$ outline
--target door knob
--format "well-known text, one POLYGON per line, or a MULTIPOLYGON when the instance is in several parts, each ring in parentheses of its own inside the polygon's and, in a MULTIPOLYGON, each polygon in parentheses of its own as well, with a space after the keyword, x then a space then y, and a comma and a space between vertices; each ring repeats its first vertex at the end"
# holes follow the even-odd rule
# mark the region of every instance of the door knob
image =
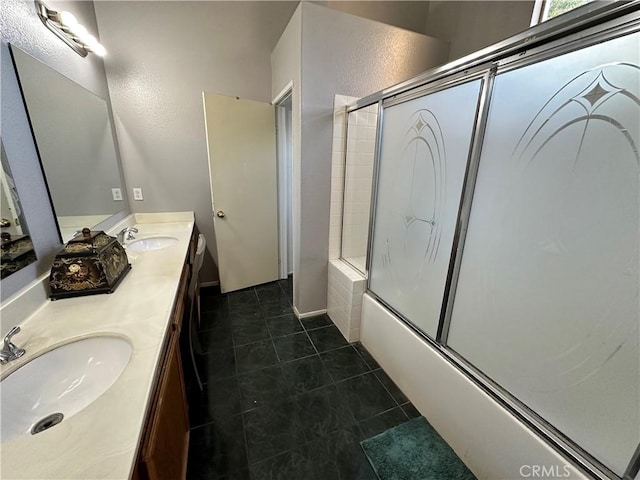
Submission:
POLYGON ((216 212, 216 216, 220 218, 224 218, 225 216, 225 215, 224 211, 220 210, 216 212))

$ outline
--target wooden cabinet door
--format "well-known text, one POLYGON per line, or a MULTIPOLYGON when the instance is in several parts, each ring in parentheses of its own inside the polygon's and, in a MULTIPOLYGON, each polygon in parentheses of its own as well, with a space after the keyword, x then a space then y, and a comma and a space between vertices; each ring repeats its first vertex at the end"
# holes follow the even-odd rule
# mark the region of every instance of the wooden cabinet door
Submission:
POLYGON ((148 441, 144 447, 143 459, 149 479, 155 480, 160 479, 174 480, 186 478, 189 437, 189 426, 186 405, 186 400, 178 340, 179 335, 174 332, 170 342, 166 361, 160 381, 156 407, 151 420, 151 429, 148 441))

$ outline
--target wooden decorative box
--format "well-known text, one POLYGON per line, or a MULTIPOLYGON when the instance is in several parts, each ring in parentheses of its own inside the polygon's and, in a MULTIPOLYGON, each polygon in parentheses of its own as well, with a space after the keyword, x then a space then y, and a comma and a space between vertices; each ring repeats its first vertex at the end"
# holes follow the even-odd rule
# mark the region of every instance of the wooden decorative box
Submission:
POLYGON ((64 248, 56 256, 52 266, 49 280, 50 290, 50 298, 54 300, 64 298, 113 292, 131 268, 125 250, 115 237, 111 237, 102 231, 95 231, 85 228, 82 233, 70 240, 64 248))
POLYGON ((4 278, 26 266, 36 260, 36 256, 34 250, 32 242, 29 235, 13 235, 3 232, 1 236, 1 257, 0 264, 1 278, 4 278))

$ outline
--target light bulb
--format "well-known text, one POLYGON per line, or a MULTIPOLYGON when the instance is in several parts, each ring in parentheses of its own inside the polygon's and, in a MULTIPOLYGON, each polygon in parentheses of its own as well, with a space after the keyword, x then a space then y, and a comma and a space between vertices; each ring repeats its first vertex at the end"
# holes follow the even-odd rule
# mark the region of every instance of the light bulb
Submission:
POLYGON ((69 28, 71 32, 75 37, 80 38, 84 38, 88 33, 87 29, 82 25, 81 24, 77 24, 75 25, 74 25, 69 28))
POLYGON ((90 47, 94 54, 98 55, 98 56, 102 57, 106 55, 106 48, 99 43, 94 44, 96 45, 90 47))
POLYGON ((59 20, 61 24, 70 29, 74 28, 78 23, 78 22, 75 16, 69 12, 68 11, 64 11, 59 14, 59 20))
POLYGON ((94 46, 96 46, 98 43, 97 39, 92 35, 88 34, 82 38, 81 39, 82 41, 88 48, 93 50, 94 46))

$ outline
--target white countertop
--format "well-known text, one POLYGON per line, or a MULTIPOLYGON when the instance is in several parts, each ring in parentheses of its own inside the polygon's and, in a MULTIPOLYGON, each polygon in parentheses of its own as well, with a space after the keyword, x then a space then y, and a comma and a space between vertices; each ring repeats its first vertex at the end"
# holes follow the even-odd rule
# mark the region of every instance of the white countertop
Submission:
POLYGON ((176 244, 160 250, 141 252, 126 251, 132 267, 114 293, 48 301, 20 323, 22 331, 13 338, 15 344, 26 349, 26 355, 0 368, 2 378, 39 355, 65 343, 100 334, 113 334, 126 337, 133 346, 131 359, 119 379, 100 397, 84 409, 52 428, 38 434, 19 437, 1 444, 0 475, 1 479, 128 479, 133 468, 164 339, 171 321, 171 315, 194 223, 193 214, 189 212, 165 217, 160 214, 133 215, 116 227, 135 225, 139 230, 136 239, 162 235, 178 238, 176 244))

